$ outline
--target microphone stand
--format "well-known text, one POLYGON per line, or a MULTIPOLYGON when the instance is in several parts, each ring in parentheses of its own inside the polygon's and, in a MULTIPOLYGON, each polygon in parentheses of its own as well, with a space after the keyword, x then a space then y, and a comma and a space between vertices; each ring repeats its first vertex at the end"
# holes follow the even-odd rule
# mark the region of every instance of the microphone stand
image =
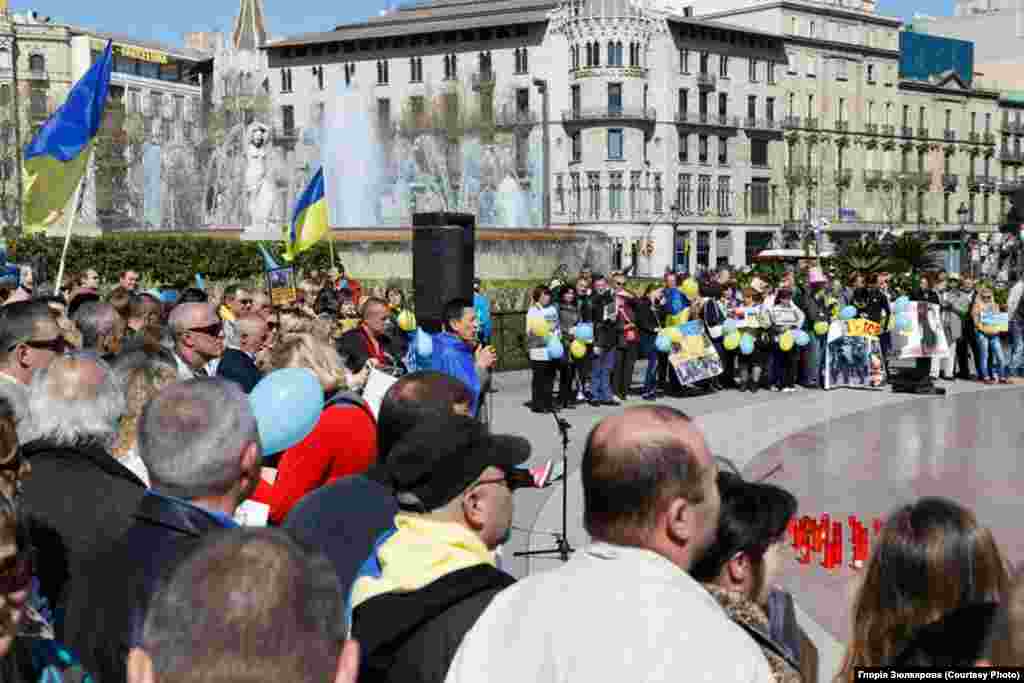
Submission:
POLYGON ((559 557, 564 562, 568 561, 570 555, 574 550, 569 543, 567 537, 567 452, 570 441, 569 437, 570 423, 563 419, 555 408, 551 408, 551 413, 554 419, 561 438, 562 452, 562 466, 561 483, 562 495, 561 528, 560 533, 553 533, 555 540, 555 547, 537 550, 515 552, 513 557, 541 557, 554 555, 559 557))

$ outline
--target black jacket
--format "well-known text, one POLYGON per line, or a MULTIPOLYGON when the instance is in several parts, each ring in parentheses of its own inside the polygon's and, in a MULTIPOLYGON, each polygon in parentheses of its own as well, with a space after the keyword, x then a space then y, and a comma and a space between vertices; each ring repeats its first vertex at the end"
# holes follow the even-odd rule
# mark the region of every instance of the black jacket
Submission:
POLYGON ((817 296, 814 289, 804 290, 799 300, 795 301, 798 306, 805 314, 805 320, 804 329, 812 331, 816 322, 828 322, 830 317, 830 312, 826 303, 827 293, 823 290, 818 290, 817 296))
POLYGON ((125 658, 132 647, 139 644, 146 607, 162 582, 177 565, 199 545, 203 537, 224 528, 223 524, 204 511, 177 500, 156 495, 145 495, 139 504, 131 527, 112 549, 95 559, 87 569, 82 581, 76 581, 69 601, 64 631, 64 643, 80 657, 84 667, 100 681, 117 683, 126 680, 125 658))
POLYGON ((223 354, 217 366, 217 376, 226 379, 233 381, 241 386, 245 393, 250 393, 263 377, 255 362, 247 353, 234 349, 226 349, 223 354))
POLYGON ((38 553, 37 575, 42 594, 54 608, 62 607, 67 599, 71 582, 78 579, 87 563, 114 544, 132 524, 132 517, 145 491, 145 483, 98 445, 59 446, 47 441, 36 441, 25 446, 23 452, 33 470, 22 487, 22 503, 32 542, 38 553))
MULTIPOLYGON (((372 357, 369 349, 368 342, 360 326, 345 333, 338 339, 337 346, 338 353, 345 359, 346 365, 351 372, 359 372, 364 368, 368 360, 372 357)), ((396 366, 400 366, 402 361, 402 345, 388 335, 382 335, 379 341, 384 352, 390 355, 396 366)))
POLYGON ((642 336, 655 337, 660 326, 659 321, 662 317, 660 308, 651 302, 649 298, 645 297, 641 297, 636 300, 634 308, 635 323, 640 331, 642 336))
POLYGON ((511 576, 491 566, 482 564, 451 573, 416 591, 408 593, 388 593, 371 598, 356 608, 353 614, 353 636, 361 645, 363 656, 359 679, 376 683, 443 683, 450 665, 462 640, 497 593, 515 582, 511 576))
POLYGON ((616 347, 618 339, 617 328, 617 319, 613 311, 615 300, 615 294, 609 289, 603 294, 593 292, 586 302, 581 305, 581 317, 584 322, 592 323, 594 328, 594 346, 604 349, 612 349, 616 347), (610 309, 613 312, 609 315, 610 309))

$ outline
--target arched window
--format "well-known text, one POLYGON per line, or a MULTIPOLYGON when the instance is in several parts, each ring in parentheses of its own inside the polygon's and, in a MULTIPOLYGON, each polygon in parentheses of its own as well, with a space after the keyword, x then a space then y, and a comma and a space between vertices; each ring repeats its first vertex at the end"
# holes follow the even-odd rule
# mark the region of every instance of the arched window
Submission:
POLYGON ((593 66, 598 67, 601 65, 600 52, 600 44, 597 42, 593 43, 594 62, 593 66))
POLYGON ((46 70, 45 63, 45 56, 38 54, 34 54, 29 57, 29 68, 31 72, 43 72, 46 70))

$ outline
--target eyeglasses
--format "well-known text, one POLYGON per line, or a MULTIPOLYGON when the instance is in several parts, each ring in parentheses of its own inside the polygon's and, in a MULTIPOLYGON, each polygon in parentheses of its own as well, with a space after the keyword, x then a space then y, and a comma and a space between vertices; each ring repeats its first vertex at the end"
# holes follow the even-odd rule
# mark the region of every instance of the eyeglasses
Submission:
POLYGON ((219 322, 208 326, 196 328, 190 328, 188 331, 202 334, 213 337, 219 337, 223 329, 223 324, 219 322))
POLYGON ((33 553, 29 550, 24 550, 0 562, 0 594, 7 594, 24 590, 28 588, 33 577, 33 553))
POLYGON ((5 472, 17 472, 21 469, 23 461, 23 453, 20 445, 16 448, 12 457, 6 463, 0 463, 0 473, 5 472))
POLYGON ((251 299, 239 299, 239 301, 240 305, 247 306, 252 306, 255 300, 251 299))
MULTIPOLYGON (((67 349, 67 341, 61 336, 46 340, 28 340, 20 343, 35 349, 48 350, 58 354, 63 354, 67 349)), ((18 344, 15 344, 11 348, 12 351, 18 344)))

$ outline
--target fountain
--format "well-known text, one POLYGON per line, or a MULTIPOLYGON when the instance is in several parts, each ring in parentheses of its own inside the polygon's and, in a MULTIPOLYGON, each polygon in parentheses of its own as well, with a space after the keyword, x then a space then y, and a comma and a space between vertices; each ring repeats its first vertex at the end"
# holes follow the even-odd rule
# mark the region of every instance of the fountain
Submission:
POLYGON ((162 226, 162 169, 161 146, 148 143, 144 145, 142 156, 143 179, 143 216, 147 227, 158 228, 162 226))
POLYGON ((342 84, 326 112, 320 154, 324 168, 325 182, 331 225, 338 227, 367 227, 379 225, 381 210, 380 200, 383 175, 383 161, 380 144, 371 121, 369 102, 357 89, 342 84))

